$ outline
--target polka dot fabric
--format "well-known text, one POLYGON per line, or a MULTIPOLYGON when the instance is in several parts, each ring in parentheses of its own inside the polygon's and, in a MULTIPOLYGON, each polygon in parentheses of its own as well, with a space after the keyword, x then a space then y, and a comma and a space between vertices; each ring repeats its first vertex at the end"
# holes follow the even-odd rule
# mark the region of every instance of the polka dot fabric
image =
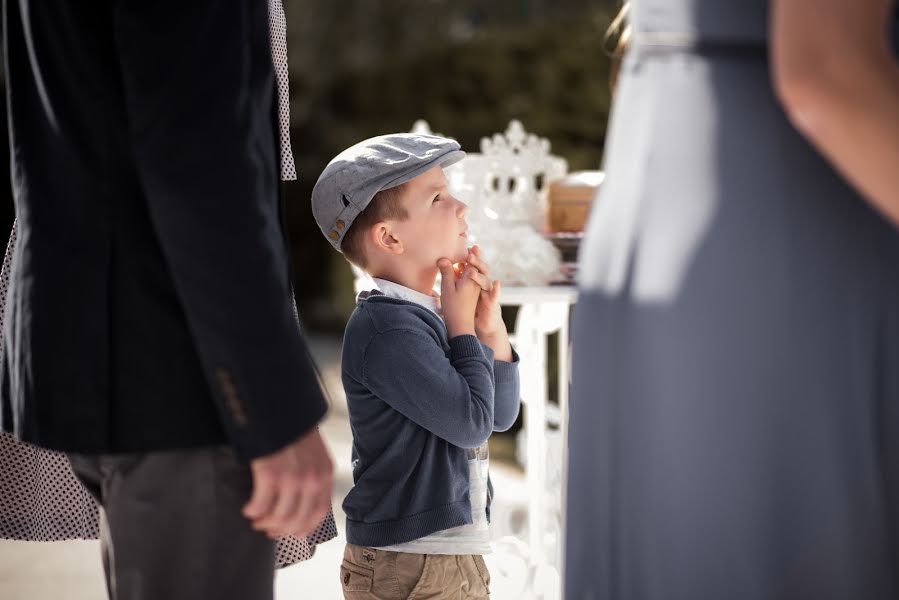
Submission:
POLYGON ((289 80, 286 39, 286 23, 284 11, 281 0, 269 0, 269 19, 272 54, 278 90, 280 143, 281 153, 281 179, 285 181, 291 181, 297 178, 290 140, 290 111, 289 80))
MULTIPOLYGON (((99 535, 99 516, 98 505, 76 478, 65 455, 20 442, 8 432, 0 432, 0 538, 13 540, 36 541, 59 541, 75 539, 96 539, 99 535)), ((333 515, 330 511, 317 529, 307 537, 286 537, 278 539, 276 561, 279 568, 309 559, 313 554, 316 545, 335 538, 337 533, 333 515)))
MULTIPOLYGON (((74 539, 96 539, 99 534, 99 518, 98 505, 75 476, 65 455, 21 442, 8 432, 0 432, 0 538, 30 541, 58 541, 74 539)), ((337 534, 333 513, 329 513, 313 533, 305 537, 286 537, 278 539, 276 563, 279 568, 309 559, 313 554, 316 545, 335 538, 337 534)), ((9 284, 9 277, 16 237, 16 228, 14 224, 0 273, 0 306, 6 306, 9 284)), ((0 311, 0 332, 3 325, 3 311, 0 311)), ((5 347, 0 343, 0 358, 5 347)))
MULTIPOLYGON (((10 433, 0 431, 0 538, 31 541, 58 541, 76 539, 96 539, 99 534, 99 507, 75 476, 65 455, 20 442, 10 433)), ((289 137, 289 99, 286 42, 286 27, 283 7, 280 0, 269 0, 269 12, 273 59, 278 83, 279 123, 281 150, 281 180, 296 180, 296 174, 289 137)), ((278 539, 276 565, 282 567, 309 559, 317 545, 337 537, 334 515, 330 512, 313 533, 305 537, 287 537, 278 539)), ((6 307, 10 273, 16 239, 16 228, 14 224, 0 272, 0 307, 6 307)), ((0 309, 0 333, 3 325, 3 311, 0 309)), ((0 343, 0 359, 4 349, 0 343)))
POLYGON ((0 537, 7 539, 37 541, 55 541, 71 539, 92 539, 98 537, 98 509, 92 498, 75 477, 65 456, 20 442, 7 432, 0 432, 0 537))
MULTIPOLYGON (((56 541, 70 539, 90 539, 98 537, 98 511, 95 502, 75 476, 66 457, 62 454, 45 450, 19 441, 10 433, 0 431, 0 537, 7 539, 38 541, 56 541)), ((0 306, 6 307, 10 273, 18 230, 14 223, 0 273, 0 306)), ((4 311, 0 310, 0 333, 3 327, 4 311)), ((5 349, 0 343, 0 359, 5 349)))

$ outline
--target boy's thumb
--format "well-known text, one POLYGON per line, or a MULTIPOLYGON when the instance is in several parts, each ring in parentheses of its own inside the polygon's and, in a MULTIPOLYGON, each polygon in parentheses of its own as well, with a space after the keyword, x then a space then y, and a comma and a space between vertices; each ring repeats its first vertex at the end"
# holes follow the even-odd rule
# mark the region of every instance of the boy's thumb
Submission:
POLYGON ((441 295, 453 292, 455 287, 454 285, 455 275, 452 264, 448 259, 443 258, 436 263, 441 274, 441 295))

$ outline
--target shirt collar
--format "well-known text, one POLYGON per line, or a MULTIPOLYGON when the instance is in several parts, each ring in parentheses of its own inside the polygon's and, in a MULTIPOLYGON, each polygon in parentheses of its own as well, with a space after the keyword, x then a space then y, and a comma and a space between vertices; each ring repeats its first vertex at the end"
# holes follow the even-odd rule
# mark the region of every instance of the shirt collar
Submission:
POLYGON ((422 306, 440 316, 441 312, 439 295, 438 297, 435 292, 433 295, 427 295, 397 283, 379 278, 372 278, 378 289, 387 297, 408 301, 422 306))

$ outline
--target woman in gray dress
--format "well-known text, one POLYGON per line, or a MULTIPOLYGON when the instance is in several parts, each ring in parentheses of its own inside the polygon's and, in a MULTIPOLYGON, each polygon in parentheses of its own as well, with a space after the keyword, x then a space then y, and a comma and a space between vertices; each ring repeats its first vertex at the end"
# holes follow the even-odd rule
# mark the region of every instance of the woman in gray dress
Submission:
POLYGON ((887 33, 896 24, 895 4, 890 0, 636 0, 632 9, 633 45, 621 69, 607 149, 606 178, 581 249, 581 295, 575 312, 565 588, 569 599, 886 600, 899 598, 899 67, 887 33))

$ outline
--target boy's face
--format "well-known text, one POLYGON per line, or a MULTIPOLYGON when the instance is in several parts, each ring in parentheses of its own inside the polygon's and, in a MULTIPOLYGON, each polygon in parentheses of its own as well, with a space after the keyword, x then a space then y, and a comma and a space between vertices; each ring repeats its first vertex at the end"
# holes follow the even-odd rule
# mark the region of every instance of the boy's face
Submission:
POLYGON ((440 166, 431 169, 408 182, 403 189, 401 201, 408 214, 408 219, 394 223, 394 228, 403 244, 404 255, 420 268, 435 268, 438 260, 445 257, 455 263, 465 261, 468 252, 467 225, 464 217, 468 212, 468 206, 455 198, 449 193, 446 179, 440 166))

